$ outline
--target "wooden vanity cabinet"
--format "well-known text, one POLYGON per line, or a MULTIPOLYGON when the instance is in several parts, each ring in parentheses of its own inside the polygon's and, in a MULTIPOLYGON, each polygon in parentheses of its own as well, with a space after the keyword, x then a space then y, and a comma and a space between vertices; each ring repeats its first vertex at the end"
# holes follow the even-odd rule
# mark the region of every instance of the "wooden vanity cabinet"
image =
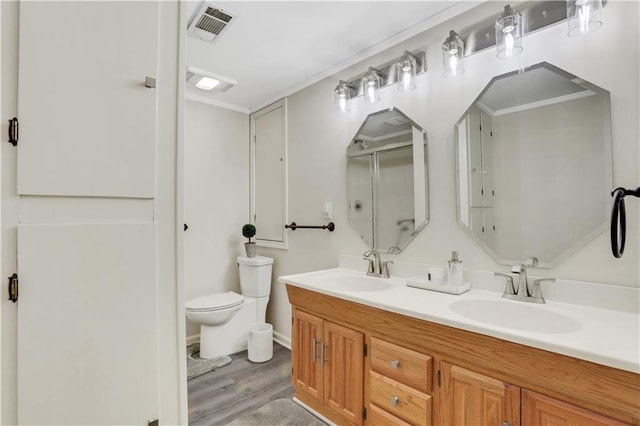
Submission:
MULTIPOLYGON (((386 416, 386 424, 390 424, 389 418, 394 418, 397 424, 431 425, 432 415, 432 390, 433 362, 431 356, 374 337, 370 337, 369 344, 368 393, 367 404, 369 411, 373 412, 375 423, 380 414, 388 414, 394 417, 386 416), (380 413, 381 409, 387 413, 380 413)), ((371 424, 368 418, 367 424, 371 424)))
POLYGON ((298 399, 339 425, 427 425, 446 426, 459 425, 538 426, 565 425, 569 426, 640 425, 640 375, 606 366, 483 335, 417 319, 287 285, 289 299, 293 307, 292 356, 294 385, 298 399), (325 345, 325 364, 322 363, 321 345, 325 345), (366 357, 360 350, 366 341, 366 357))
POLYGON ((532 425, 547 426, 566 425, 571 426, 575 425, 604 426, 622 426, 626 424, 592 412, 538 393, 526 390, 522 390, 522 421, 524 426, 532 425))
POLYGON ((487 425, 520 426, 520 388, 496 379, 447 362, 439 362, 438 419, 436 423, 440 425, 487 425))
POLYGON ((292 382, 298 398, 320 412, 330 411, 327 417, 339 424, 349 424, 362 425, 364 356, 364 334, 351 329, 325 320, 294 307, 293 312, 292 345, 292 382))

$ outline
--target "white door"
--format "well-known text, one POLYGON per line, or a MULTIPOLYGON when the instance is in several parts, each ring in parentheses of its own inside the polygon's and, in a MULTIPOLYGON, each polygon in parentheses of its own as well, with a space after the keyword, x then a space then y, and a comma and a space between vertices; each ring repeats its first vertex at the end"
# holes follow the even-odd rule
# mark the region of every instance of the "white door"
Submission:
POLYGON ((144 425, 158 413, 157 377, 158 369, 155 258, 156 233, 154 224, 67 224, 51 225, 21 225, 18 229, 18 273, 20 280, 18 318, 18 422, 25 425, 50 424, 144 425))
POLYGON ((251 120, 253 140, 252 149, 252 215, 256 228, 256 244, 267 247, 287 248, 287 232, 284 227, 287 217, 287 151, 286 128, 286 100, 281 100, 251 115, 251 120))
POLYGON ((22 1, 20 7, 18 115, 20 122, 20 145, 18 151, 18 194, 48 195, 139 197, 153 197, 155 192, 155 118, 156 89, 145 87, 146 77, 155 78, 157 65, 158 5, 154 2, 42 2, 22 1))
POLYGON ((18 423, 23 424, 144 424, 158 417, 158 332, 157 245, 154 203, 156 180, 156 89, 145 86, 146 77, 156 78, 158 50, 158 4, 154 2, 20 2, 18 117, 20 121, 20 138, 17 148, 21 223, 18 227, 18 271, 21 293, 18 302, 18 423))

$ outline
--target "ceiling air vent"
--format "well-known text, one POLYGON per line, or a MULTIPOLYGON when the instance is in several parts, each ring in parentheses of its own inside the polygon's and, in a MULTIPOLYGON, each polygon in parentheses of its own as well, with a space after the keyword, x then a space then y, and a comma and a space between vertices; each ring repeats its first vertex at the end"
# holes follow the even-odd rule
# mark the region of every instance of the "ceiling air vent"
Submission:
POLYGON ((227 12, 207 2, 203 2, 197 10, 188 25, 188 35, 213 44, 217 39, 226 29, 235 18, 227 12))

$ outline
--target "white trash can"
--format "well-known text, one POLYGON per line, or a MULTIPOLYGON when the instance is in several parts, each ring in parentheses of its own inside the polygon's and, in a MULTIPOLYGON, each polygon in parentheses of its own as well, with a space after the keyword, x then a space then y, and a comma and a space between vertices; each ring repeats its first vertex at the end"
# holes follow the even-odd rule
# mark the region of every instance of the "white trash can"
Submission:
POLYGON ((252 362, 265 362, 270 360, 273 356, 273 328, 271 324, 265 323, 257 323, 249 326, 248 349, 248 359, 252 362))

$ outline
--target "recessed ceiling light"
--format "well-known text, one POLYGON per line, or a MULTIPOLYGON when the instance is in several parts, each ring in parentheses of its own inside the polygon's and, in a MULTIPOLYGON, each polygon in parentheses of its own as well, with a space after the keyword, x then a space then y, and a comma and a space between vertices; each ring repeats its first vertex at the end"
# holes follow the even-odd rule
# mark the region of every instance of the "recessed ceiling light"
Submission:
POLYGON ((203 77, 196 83, 196 87, 200 89, 209 91, 214 89, 220 82, 219 80, 212 78, 207 77, 203 77))
POLYGON ((201 69, 188 66, 186 74, 186 81, 189 85, 193 85, 202 90, 213 92, 225 92, 239 83, 236 80, 217 74, 212 73, 201 69))

